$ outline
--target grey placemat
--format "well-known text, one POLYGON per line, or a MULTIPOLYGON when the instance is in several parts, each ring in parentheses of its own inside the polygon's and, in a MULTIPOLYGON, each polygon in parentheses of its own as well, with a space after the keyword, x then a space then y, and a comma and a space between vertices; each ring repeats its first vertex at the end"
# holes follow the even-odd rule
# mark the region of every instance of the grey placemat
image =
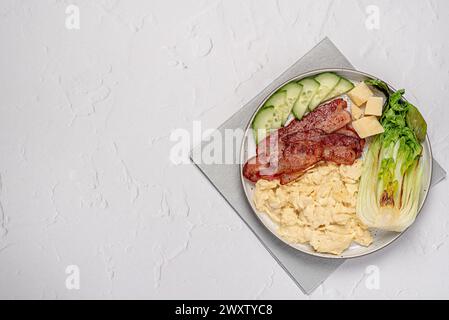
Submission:
MULTIPOLYGON (((308 295, 321 284, 337 267, 343 263, 344 259, 329 259, 316 257, 305 254, 283 243, 268 231, 255 215, 247 201, 241 185, 239 165, 207 164, 201 164, 201 149, 209 142, 204 142, 192 151, 191 159, 198 167, 237 213, 273 257, 301 289, 308 295)), ((245 128, 250 118, 257 107, 269 93, 282 83, 299 74, 316 69, 325 68, 354 68, 349 62, 327 37, 317 45, 281 75, 216 130, 224 134, 224 129, 232 129, 245 128)), ((432 184, 436 183, 445 177, 445 172, 434 159, 434 173, 432 179, 432 184)), ((242 140, 236 142, 239 147, 242 140)))

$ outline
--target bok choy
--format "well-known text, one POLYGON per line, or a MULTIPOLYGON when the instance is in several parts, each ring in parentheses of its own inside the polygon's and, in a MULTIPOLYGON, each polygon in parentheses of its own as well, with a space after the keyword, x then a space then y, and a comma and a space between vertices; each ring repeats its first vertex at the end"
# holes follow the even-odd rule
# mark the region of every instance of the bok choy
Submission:
POLYGON ((402 231, 412 224, 417 214, 422 175, 422 167, 419 162, 422 151, 421 143, 426 137, 427 125, 417 108, 403 99, 404 90, 392 92, 386 84, 379 80, 366 80, 367 84, 376 87, 386 95, 386 100, 380 122, 385 131, 373 138, 366 154, 359 189, 357 204, 357 216, 368 226, 398 232, 402 231))

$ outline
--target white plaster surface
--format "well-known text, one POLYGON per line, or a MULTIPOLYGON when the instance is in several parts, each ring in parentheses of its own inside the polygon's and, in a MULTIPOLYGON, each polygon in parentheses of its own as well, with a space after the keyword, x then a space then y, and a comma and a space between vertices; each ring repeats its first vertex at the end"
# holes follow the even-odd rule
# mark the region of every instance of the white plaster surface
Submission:
POLYGON ((448 170, 449 166, 449 44, 447 38, 449 27, 449 2, 444 0, 358 1, 235 0, 139 1, 100 0, 93 1, 1 0, 0 8, 0 298, 237 298, 331 299, 336 298, 449 298, 449 179, 431 189, 426 207, 414 226, 392 246, 365 258, 348 261, 309 297, 302 293, 197 169, 191 165, 175 166, 169 162, 170 132, 177 127, 191 130, 193 120, 201 120, 204 128, 217 127, 322 38, 328 35, 357 68, 384 78, 395 86, 406 88, 409 100, 418 105, 427 120, 435 158, 448 170), (65 26, 66 8, 71 3, 80 8, 80 30, 68 30, 65 26), (78 265, 80 270, 80 290, 68 290, 65 285, 67 265, 78 265), (380 30, 368 30, 365 26, 367 5, 377 5, 380 13, 380 30), (380 286, 378 290, 368 290, 366 268, 369 264, 379 267, 380 286))

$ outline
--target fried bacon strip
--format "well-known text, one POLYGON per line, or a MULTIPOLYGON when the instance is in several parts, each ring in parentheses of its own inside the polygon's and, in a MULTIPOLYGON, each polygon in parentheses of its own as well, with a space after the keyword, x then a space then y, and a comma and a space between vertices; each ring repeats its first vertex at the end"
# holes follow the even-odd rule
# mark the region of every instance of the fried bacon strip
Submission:
POLYGON ((338 98, 320 106, 313 111, 306 115, 300 120, 295 119, 287 126, 280 129, 279 135, 281 136, 291 134, 300 131, 311 130, 313 129, 322 130, 326 133, 331 133, 345 126, 351 122, 351 115, 346 111, 347 105, 346 101, 340 98, 338 98))
POLYGON ((346 110, 346 102, 342 99, 336 99, 319 107, 299 121, 294 119, 289 125, 274 132, 257 145, 257 156, 247 161, 243 169, 243 175, 252 182, 256 182, 260 179, 272 180, 279 179, 282 185, 295 180, 310 168, 314 166, 321 161, 328 161, 340 164, 352 164, 362 153, 364 145, 364 140, 359 138, 357 134, 349 124, 351 120, 350 114, 346 110))

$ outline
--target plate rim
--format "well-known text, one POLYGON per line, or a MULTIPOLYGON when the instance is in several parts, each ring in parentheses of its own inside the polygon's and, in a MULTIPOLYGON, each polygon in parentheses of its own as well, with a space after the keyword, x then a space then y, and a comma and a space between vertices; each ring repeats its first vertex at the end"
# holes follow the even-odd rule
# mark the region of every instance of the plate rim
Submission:
MULTIPOLYGON (((387 82, 371 74, 355 69, 338 67, 340 68, 324 68, 314 69, 297 75, 292 77, 283 82, 268 93, 255 109, 244 128, 245 132, 240 149, 240 163, 239 165, 241 186, 247 200, 253 212, 257 217, 260 223, 275 237, 290 247, 301 252, 312 256, 329 259, 352 259, 362 257, 376 252, 388 246, 399 238, 414 224, 426 202, 430 188, 433 174, 433 158, 432 149, 429 137, 427 133, 425 142, 428 145, 430 161, 429 166, 429 176, 428 181, 422 202, 418 209, 418 212, 413 223, 403 231, 398 233, 389 241, 383 245, 370 251, 358 254, 348 255, 350 256, 334 255, 327 253, 320 253, 315 251, 309 252, 296 247, 293 243, 290 243, 274 232, 267 226, 260 215, 255 209, 253 204, 247 193, 245 186, 245 179, 243 176, 243 167, 245 162, 243 158, 246 138, 253 120, 256 114, 266 101, 279 89, 288 83, 292 81, 309 77, 319 73, 330 72, 344 72, 355 73, 359 75, 374 79, 379 79, 385 82, 391 90, 396 91, 396 89, 387 82)), ((406 101, 408 100, 404 97, 406 101)))

